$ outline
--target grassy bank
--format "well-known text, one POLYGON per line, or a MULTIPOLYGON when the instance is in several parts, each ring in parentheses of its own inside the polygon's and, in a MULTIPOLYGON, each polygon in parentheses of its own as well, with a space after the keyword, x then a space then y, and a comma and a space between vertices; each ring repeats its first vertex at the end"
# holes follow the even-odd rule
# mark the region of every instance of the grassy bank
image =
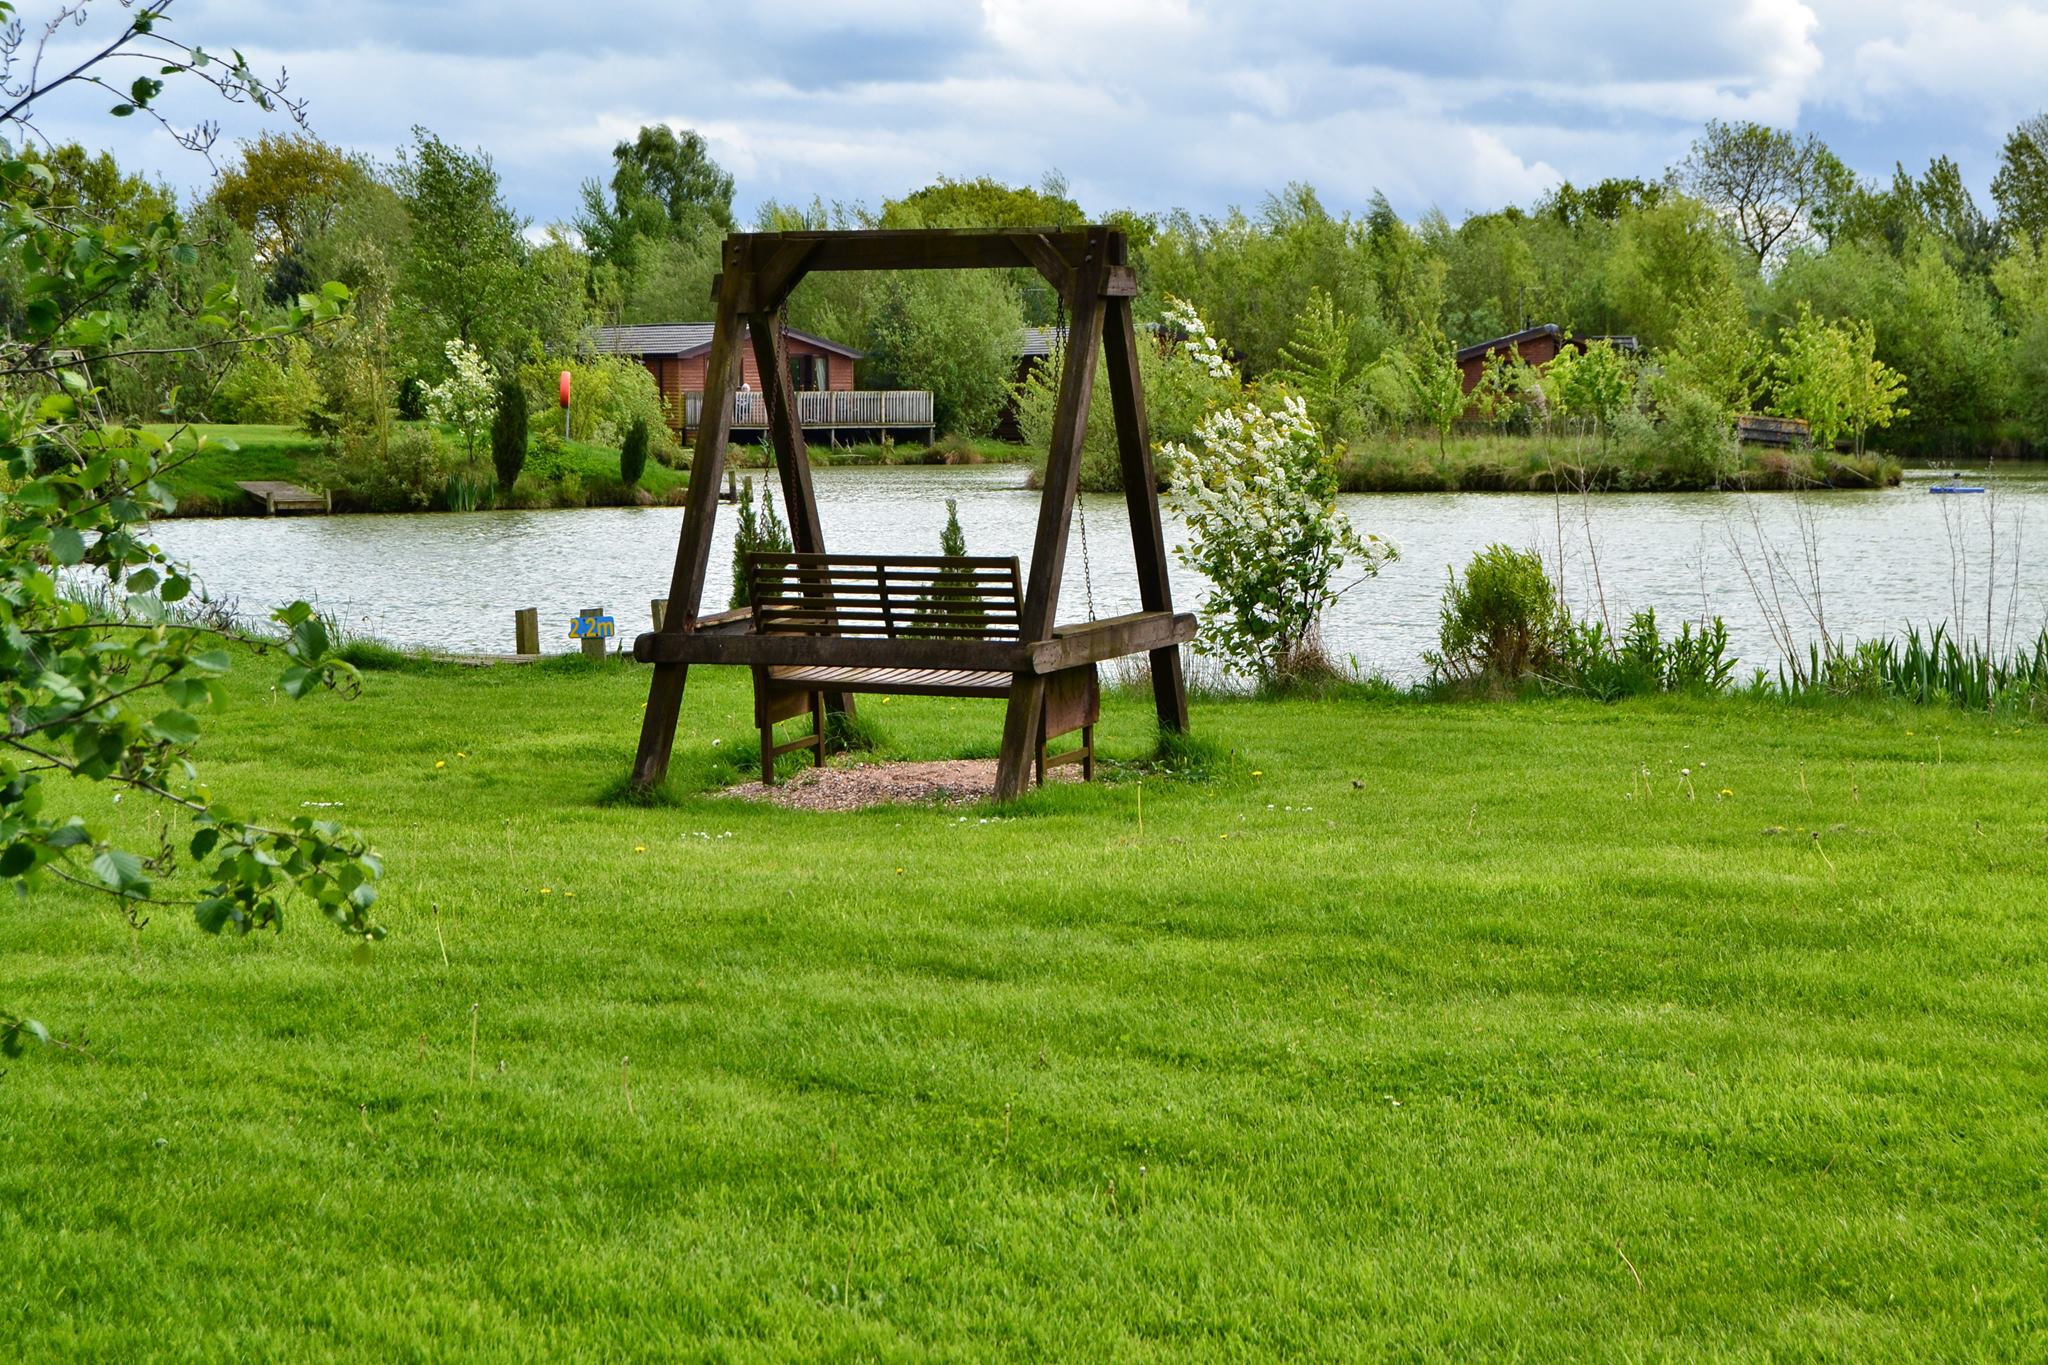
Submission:
MULTIPOLYGON (((952 434, 929 444, 922 441, 833 444, 821 440, 806 447, 814 466, 964 465, 1029 463, 1042 462, 1044 453, 1022 444, 991 438, 972 438, 952 434)), ((749 444, 736 443, 728 446, 728 462, 743 467, 766 467, 773 461, 772 448, 765 443, 749 444)))
MULTIPOLYGON (((304 915, 282 935, 214 942, 169 910, 134 937, 111 909, 45 891, 0 919, 7 995, 91 1051, 34 1050, 0 1075, 0 1334, 26 1358, 175 1354, 284 1357, 705 1355, 1074 1358, 2030 1358, 2048 1348, 2048 1264, 2040 1173, 2048 1156, 2048 1007, 2042 980, 2048 734, 1946 711, 1689 701, 1443 705, 1373 700, 1202 703, 1194 724, 1228 753, 1200 783, 1116 770, 1097 786, 1038 794, 1014 810, 912 808, 807 816, 704 796, 752 741, 743 672, 693 671, 670 806, 603 805, 631 753, 647 676, 627 664, 374 673, 361 701, 272 704, 262 664, 245 664, 202 756, 212 785, 245 814, 284 817, 317 800, 372 831, 388 858, 387 941, 363 962, 304 915)), ((900 700, 867 705, 897 754, 992 754, 997 705, 900 700)), ((1149 748, 1146 704, 1115 697, 1099 736, 1115 758, 1149 748)))
POLYGON ((1338 475, 1346 492, 1517 492, 1588 488, 1601 491, 1704 491, 1714 489, 1872 488, 1896 484, 1902 475, 1898 463, 1882 455, 1855 456, 1744 445, 1737 464, 1726 468, 1692 468, 1633 460, 1617 445, 1604 446, 1587 438, 1537 435, 1458 435, 1440 445, 1435 436, 1406 435, 1362 441, 1345 450, 1338 475))
MULTIPOLYGON (((377 505, 351 486, 350 478, 318 440, 295 427, 245 424, 201 424, 188 429, 201 440, 197 454, 180 462, 164 481, 178 500, 178 516, 258 515, 261 506, 238 485, 242 481, 282 480, 318 491, 332 491, 337 510, 442 510, 447 500, 438 498, 429 509, 408 506, 398 509, 377 505)), ((639 499, 619 482, 619 453, 612 448, 566 441, 556 453, 544 456, 537 445, 529 458, 527 472, 509 505, 531 507, 574 505, 629 505, 639 499)), ((638 486, 649 498, 662 502, 687 485, 687 474, 649 461, 638 486)), ((167 434, 175 428, 160 426, 151 429, 167 434)))

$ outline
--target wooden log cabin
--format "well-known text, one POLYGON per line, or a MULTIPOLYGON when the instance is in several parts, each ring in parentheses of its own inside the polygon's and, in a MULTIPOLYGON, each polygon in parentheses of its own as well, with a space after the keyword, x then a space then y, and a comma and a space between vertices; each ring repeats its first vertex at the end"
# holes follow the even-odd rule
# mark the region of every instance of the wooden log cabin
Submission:
POLYGON ((1629 335, 1591 336, 1565 333, 1557 324, 1543 324, 1456 350, 1454 358, 1461 370, 1464 390, 1469 395, 1479 383, 1488 365, 1497 357, 1513 357, 1539 371, 1568 347, 1583 353, 1592 342, 1605 342, 1624 352, 1636 352, 1639 347, 1638 338, 1629 335))
MULTIPOLYGON (((856 387, 855 365, 863 353, 838 342, 787 328, 784 333, 800 423, 807 434, 836 441, 919 434, 929 441, 934 435, 932 394, 921 390, 863 390, 856 387)), ((702 418, 701 408, 714 329, 711 322, 600 327, 591 332, 592 347, 602 353, 634 356, 654 375, 671 420, 686 439, 692 437, 702 418)), ((731 426, 735 435, 762 436, 769 421, 754 349, 742 329, 742 387, 734 394, 731 426)))

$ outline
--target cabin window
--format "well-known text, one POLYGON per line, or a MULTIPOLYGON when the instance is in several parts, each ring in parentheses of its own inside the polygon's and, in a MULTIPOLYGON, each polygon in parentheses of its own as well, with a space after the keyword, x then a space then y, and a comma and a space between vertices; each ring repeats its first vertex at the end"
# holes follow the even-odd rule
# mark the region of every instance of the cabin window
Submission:
POLYGON ((800 355, 789 358, 793 386, 798 391, 820 391, 827 388, 826 358, 822 356, 800 355))

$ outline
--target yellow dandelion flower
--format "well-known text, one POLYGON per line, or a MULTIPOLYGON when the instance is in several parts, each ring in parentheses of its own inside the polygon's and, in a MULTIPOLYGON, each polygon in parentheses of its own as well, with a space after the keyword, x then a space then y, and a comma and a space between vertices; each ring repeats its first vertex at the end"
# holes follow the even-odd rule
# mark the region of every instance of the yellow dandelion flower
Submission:
POLYGON ((1250 773, 1254 777, 1259 777, 1263 776, 1263 771, 1255 769, 1250 773))
POLYGON ((1735 794, 1732 789, 1726 788, 1721 788, 1719 794, 1722 798, 1732 798, 1735 794))
POLYGON ((446 760, 437 760, 434 765, 436 770, 445 769, 446 765, 446 760))
POLYGON ((457 751, 455 756, 459 759, 465 759, 469 756, 463 751, 457 751))
POLYGON ((646 845, 636 845, 634 849, 634 853, 640 853, 644 854, 647 850, 646 845))
POLYGON ((547 895, 552 894, 552 887, 544 886, 539 889, 541 895, 547 895))

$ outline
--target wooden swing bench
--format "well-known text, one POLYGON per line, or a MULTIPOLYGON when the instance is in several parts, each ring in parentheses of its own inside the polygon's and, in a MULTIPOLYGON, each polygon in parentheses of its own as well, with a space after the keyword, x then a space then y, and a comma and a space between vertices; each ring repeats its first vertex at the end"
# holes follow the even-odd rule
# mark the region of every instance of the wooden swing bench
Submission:
POLYGON ((745 563, 751 606, 691 636, 640 636, 634 652, 647 662, 742 663, 752 667, 764 781, 772 785, 776 759, 791 751, 810 750, 819 766, 825 761, 826 697, 857 693, 1012 700, 1024 683, 1043 682, 1034 766, 1041 785, 1049 768, 1079 762, 1086 781, 1094 776, 1093 730, 1100 712, 1098 661, 1177 646, 1193 637, 1196 621, 1186 613, 1140 612, 1057 629, 1049 640, 1026 644, 1021 638, 1022 580, 1018 558, 750 554, 745 563), (813 719, 810 733, 782 743, 774 738, 777 723, 806 715, 813 719), (1079 730, 1080 745, 1054 754, 1048 742, 1079 730))
POLYGON ((776 757, 805 748, 822 764, 830 713, 852 714, 856 693, 1006 699, 995 796, 1012 799, 1056 763, 1077 762, 1092 776, 1101 661, 1146 654, 1160 729, 1184 733, 1189 721, 1179 647, 1194 637, 1194 617, 1173 611, 1131 303, 1138 289, 1123 233, 1103 226, 1041 229, 936 229, 732 234, 722 248, 715 323, 686 505, 663 625, 634 641, 634 657, 655 667, 632 776, 636 786, 658 784, 667 770, 688 668, 705 664, 748 666, 753 672, 764 781, 773 782, 776 757), (1044 276, 1071 318, 1027 577, 1016 558, 827 555, 788 363, 784 309, 791 289, 810 272, 906 269, 1023 269, 1044 276), (745 564, 751 609, 700 615, 734 392, 740 383, 742 335, 751 341, 796 553, 750 556, 745 564), (1097 362, 1105 363, 1142 611, 1070 626, 1054 626, 1097 362), (774 726, 808 713, 812 733, 778 745, 774 726), (1080 746, 1053 756, 1046 740, 1078 731, 1080 746))

